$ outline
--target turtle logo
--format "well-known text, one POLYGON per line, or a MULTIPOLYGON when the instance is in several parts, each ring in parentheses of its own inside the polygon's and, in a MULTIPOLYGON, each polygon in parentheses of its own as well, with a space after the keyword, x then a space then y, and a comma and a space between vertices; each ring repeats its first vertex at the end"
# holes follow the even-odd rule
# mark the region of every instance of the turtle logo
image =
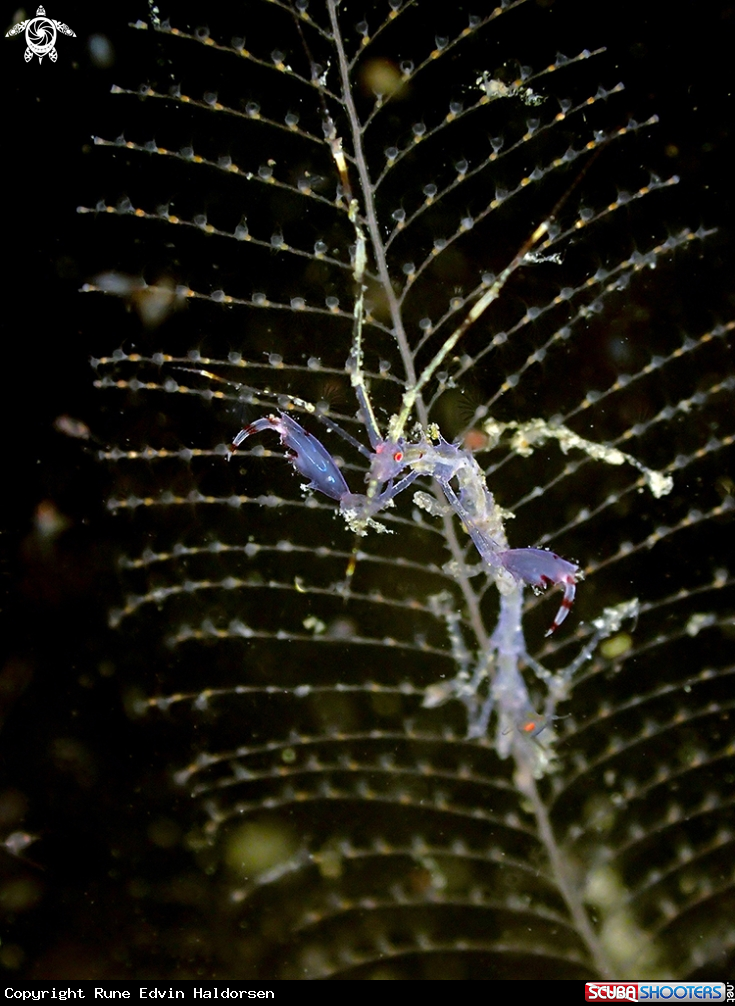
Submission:
POLYGON ((27 45, 24 55, 25 62, 30 62, 35 54, 42 61, 44 55, 48 55, 52 62, 56 62, 58 55, 55 47, 57 32, 74 37, 75 33, 64 23, 48 18, 43 6, 39 6, 34 18, 22 21, 14 25, 6 34, 5 38, 17 35, 24 31, 27 45))

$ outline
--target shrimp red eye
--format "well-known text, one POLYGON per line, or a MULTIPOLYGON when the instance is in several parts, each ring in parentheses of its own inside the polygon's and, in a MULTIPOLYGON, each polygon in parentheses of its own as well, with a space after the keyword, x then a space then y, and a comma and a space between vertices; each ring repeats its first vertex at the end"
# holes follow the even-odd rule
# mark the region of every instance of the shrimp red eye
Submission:
POLYGON ((393 455, 394 461, 399 462, 403 459, 403 453, 399 451, 398 451, 393 455))
POLYGON ((521 728, 523 732, 530 733, 534 732, 537 727, 536 721, 530 720, 524 724, 521 728))

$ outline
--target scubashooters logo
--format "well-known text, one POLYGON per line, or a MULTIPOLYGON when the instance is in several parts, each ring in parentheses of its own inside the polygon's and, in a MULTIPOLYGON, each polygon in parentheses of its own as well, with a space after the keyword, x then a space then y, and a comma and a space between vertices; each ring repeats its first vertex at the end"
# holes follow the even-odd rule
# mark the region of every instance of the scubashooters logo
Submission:
POLYGON ((720 982, 703 983, 651 982, 642 982, 585 982, 585 1000, 602 1002, 616 1000, 662 1002, 694 1002, 698 1001, 725 1002, 725 984, 720 982))
POLYGON ((66 24, 47 17, 44 7, 40 5, 33 19, 27 19, 16 24, 6 33, 6 38, 17 35, 24 31, 27 45, 24 55, 25 62, 30 62, 35 54, 42 61, 44 55, 48 55, 51 62, 56 62, 58 57, 55 45, 58 32, 69 36, 76 37, 75 33, 66 24))

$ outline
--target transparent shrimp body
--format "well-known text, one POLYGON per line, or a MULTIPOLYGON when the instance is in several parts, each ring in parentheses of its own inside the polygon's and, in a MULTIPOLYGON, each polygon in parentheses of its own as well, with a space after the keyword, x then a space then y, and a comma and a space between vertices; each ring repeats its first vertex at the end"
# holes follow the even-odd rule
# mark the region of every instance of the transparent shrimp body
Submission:
POLYGON ((233 440, 233 449, 254 433, 271 429, 279 434, 282 444, 289 449, 289 459, 297 471, 310 480, 304 488, 316 490, 340 502, 340 508, 350 527, 360 534, 366 534, 368 527, 380 527, 373 519, 376 514, 392 505, 394 498, 421 476, 430 476, 439 484, 449 504, 470 536, 487 570, 502 583, 505 572, 518 584, 526 584, 538 589, 557 584, 564 585, 564 598, 548 634, 556 630, 566 617, 574 599, 576 581, 581 575, 579 566, 549 551, 533 548, 508 549, 500 512, 486 484, 484 473, 470 452, 446 441, 439 435, 435 444, 424 433, 414 444, 405 440, 380 440, 375 444, 366 478, 368 485, 365 495, 351 492, 334 458, 318 439, 285 413, 262 418, 243 428, 233 440))

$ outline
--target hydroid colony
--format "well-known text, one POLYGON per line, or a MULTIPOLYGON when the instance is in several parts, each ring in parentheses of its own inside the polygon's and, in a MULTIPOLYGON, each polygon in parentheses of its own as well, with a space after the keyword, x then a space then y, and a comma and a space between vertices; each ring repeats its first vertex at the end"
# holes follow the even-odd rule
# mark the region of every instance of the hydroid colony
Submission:
POLYGON ((103 346, 93 365, 105 404, 99 426, 115 485, 108 505, 122 529, 124 599, 110 617, 131 653, 145 654, 147 692, 135 705, 155 730, 173 722, 194 749, 176 768, 176 783, 194 797, 189 847, 212 874, 214 912, 226 931, 209 951, 222 977, 505 977, 691 973, 731 950, 728 796, 717 782, 731 762, 729 668, 719 645, 731 624, 732 579, 707 542, 732 505, 721 459, 729 456, 732 322, 715 318, 695 332, 651 320, 656 288, 707 252, 711 229, 665 223, 679 180, 638 166, 657 126, 653 112, 634 118, 607 54, 580 48, 562 57, 537 39, 544 14, 522 0, 497 9, 449 12, 439 27, 398 1, 354 13, 349 4, 253 4, 239 28, 214 8, 207 29, 183 12, 149 21, 150 78, 114 88, 125 132, 99 132, 97 153, 115 179, 84 210, 95 230, 116 226, 120 249, 90 283, 113 318, 129 307, 120 344, 103 346), (225 464, 238 430, 261 432, 271 424, 300 459, 295 467, 319 492, 304 491, 272 439, 240 437, 233 462, 225 464), (561 582, 569 594, 585 574, 567 622, 527 586, 561 582), (535 29, 534 65, 521 43, 535 29))

